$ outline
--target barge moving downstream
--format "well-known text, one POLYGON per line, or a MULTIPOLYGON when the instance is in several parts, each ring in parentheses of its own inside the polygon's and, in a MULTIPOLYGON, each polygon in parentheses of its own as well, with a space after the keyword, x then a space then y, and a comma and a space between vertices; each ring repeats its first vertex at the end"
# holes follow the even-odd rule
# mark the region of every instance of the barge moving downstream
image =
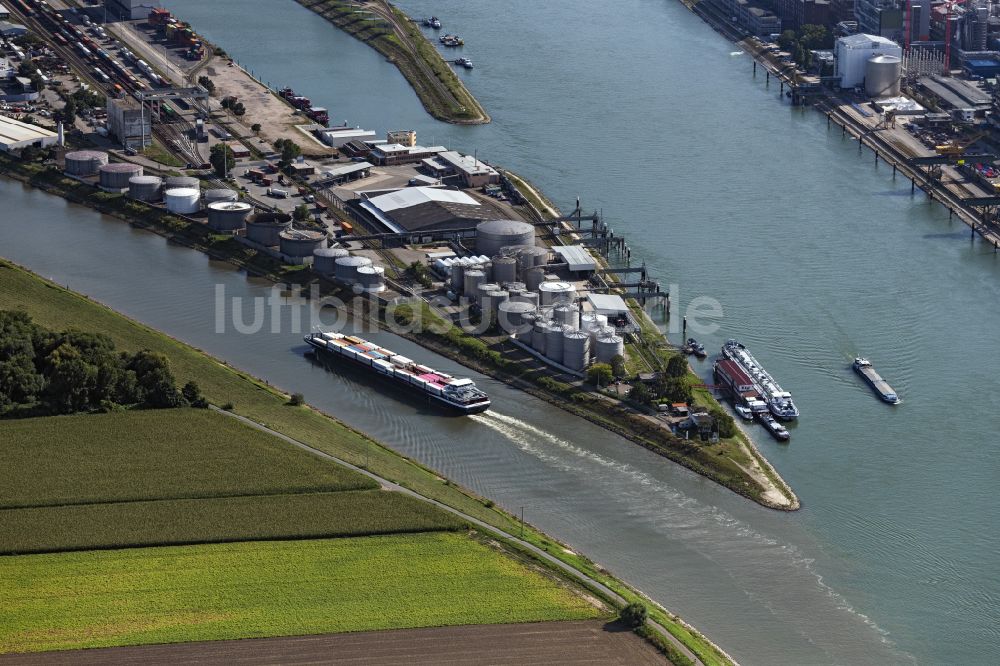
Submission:
POLYGON ((480 413, 490 408, 490 398, 469 378, 457 378, 413 361, 361 338, 338 333, 314 332, 305 336, 304 340, 314 348, 349 362, 399 387, 426 398, 430 402, 465 415, 480 413))
POLYGON ((783 420, 793 420, 799 417, 799 412, 792 399, 791 394, 783 389, 763 368, 760 364, 741 343, 734 339, 729 339, 722 348, 722 353, 725 358, 734 362, 750 378, 764 400, 771 413, 776 417, 783 420))
POLYGON ((896 404, 900 401, 898 396, 892 388, 874 369, 870 361, 865 358, 859 357, 854 359, 853 368, 885 403, 896 404))

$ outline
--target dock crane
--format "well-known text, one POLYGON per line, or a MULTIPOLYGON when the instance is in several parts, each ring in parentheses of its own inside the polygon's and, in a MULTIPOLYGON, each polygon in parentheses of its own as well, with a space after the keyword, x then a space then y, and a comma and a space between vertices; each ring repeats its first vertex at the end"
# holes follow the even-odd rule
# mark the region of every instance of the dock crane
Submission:
POLYGON ((964 154, 968 148, 985 135, 985 132, 979 132, 970 139, 959 143, 953 143, 935 146, 935 150, 938 155, 959 156, 964 154))

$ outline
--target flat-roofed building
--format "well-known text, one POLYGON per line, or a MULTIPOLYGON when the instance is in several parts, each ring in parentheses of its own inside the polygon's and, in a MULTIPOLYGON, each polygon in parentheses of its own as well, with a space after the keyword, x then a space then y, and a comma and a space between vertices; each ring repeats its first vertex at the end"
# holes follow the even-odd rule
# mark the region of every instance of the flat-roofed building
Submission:
POLYGON ((22 150, 29 146, 47 147, 56 144, 59 136, 54 132, 36 125, 26 123, 4 116, 0 116, 0 150, 7 152, 14 152, 22 150))
POLYGON ((135 20, 147 18, 152 10, 160 7, 160 3, 156 0, 105 0, 105 6, 109 14, 125 20, 135 20))
POLYGON ((122 145, 130 147, 144 147, 151 144, 151 124, 150 117, 136 100, 130 98, 118 99, 108 96, 107 102, 108 128, 109 134, 118 140, 122 145))
POLYGON ((496 184, 500 182, 499 174, 494 168, 472 156, 462 155, 455 151, 445 151, 437 155, 437 160, 447 165, 458 175, 466 187, 481 187, 488 184, 496 184))
POLYGON ((597 266, 596 261, 591 253, 582 245, 557 246, 552 247, 553 251, 558 254, 567 265, 568 269, 573 272, 592 272, 596 270, 597 266))
POLYGON ((421 146, 406 146, 399 144, 386 143, 373 146, 369 155, 369 161, 380 166, 388 166, 420 162, 424 159, 447 151, 446 147, 442 146, 425 147, 421 146))

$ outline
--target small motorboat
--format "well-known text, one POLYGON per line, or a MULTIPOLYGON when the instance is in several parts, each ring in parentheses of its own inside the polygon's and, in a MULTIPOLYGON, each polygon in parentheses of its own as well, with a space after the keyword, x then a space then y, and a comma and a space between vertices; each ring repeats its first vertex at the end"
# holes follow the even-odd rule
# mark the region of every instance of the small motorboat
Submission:
POLYGON ((733 405, 735 413, 743 419, 747 421, 752 421, 754 418, 754 414, 751 408, 747 406, 742 404, 737 403, 733 405))
POLYGON ((707 355, 704 345, 700 343, 694 338, 688 338, 685 348, 689 354, 692 354, 699 358, 705 358, 707 355))

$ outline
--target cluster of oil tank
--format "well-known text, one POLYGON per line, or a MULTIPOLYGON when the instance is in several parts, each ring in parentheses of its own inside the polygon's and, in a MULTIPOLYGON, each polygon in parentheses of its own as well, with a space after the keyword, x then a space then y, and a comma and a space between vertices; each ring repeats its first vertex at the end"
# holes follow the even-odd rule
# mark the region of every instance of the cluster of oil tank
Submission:
POLYGON ((347 249, 338 247, 325 247, 315 249, 313 253, 313 270, 318 273, 332 278, 339 283, 353 287, 358 291, 373 293, 382 292, 385 288, 385 269, 380 266, 375 266, 370 258, 351 254, 347 249))

